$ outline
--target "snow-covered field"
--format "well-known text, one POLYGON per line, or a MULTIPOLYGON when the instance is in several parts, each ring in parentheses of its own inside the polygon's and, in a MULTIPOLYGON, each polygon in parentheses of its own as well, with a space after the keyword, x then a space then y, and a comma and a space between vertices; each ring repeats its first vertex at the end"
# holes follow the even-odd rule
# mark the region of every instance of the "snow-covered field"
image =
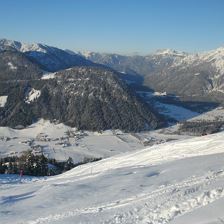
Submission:
POLYGON ((163 103, 157 102, 155 104, 156 111, 157 109, 160 114, 161 114, 174 119, 177 121, 184 121, 190 119, 199 115, 199 113, 192 111, 183 107, 170 104, 163 103))
POLYGON ((15 156, 19 155, 21 152, 32 149, 35 152, 41 152, 48 158, 54 158, 60 161, 64 161, 71 157, 74 162, 81 162, 85 158, 106 158, 118 154, 144 148, 147 146, 151 146, 155 144, 160 144, 164 142, 190 138, 190 136, 173 134, 178 130, 178 125, 159 130, 142 132, 140 133, 124 133, 118 130, 111 131, 111 130, 101 132, 103 133, 84 131, 78 131, 74 128, 72 128, 61 123, 52 123, 49 121, 41 119, 37 122, 21 130, 12 129, 7 127, 0 127, 0 157, 15 156))
MULTIPOLYGON (((184 107, 175 105, 173 104, 163 103, 156 99, 153 105, 154 109, 160 114, 166 117, 171 118, 177 121, 183 121, 199 116, 200 114, 196 112, 190 110, 184 107)), ((153 97, 155 100, 156 98, 165 97, 167 96, 166 93, 155 92, 137 91, 137 95, 138 94, 144 99, 150 103, 151 103, 153 97)))
POLYGON ((101 133, 95 132, 87 132, 78 131, 74 128, 69 127, 61 123, 58 125, 42 119, 26 128, 19 130, 13 129, 6 127, 0 127, 0 157, 3 157, 17 155, 24 151, 31 149, 37 152, 42 151, 46 157, 55 159, 61 161, 67 160, 69 157, 73 157, 74 162, 81 162, 85 157, 90 158, 105 158, 116 154, 143 148, 143 144, 140 139, 129 133, 123 133, 120 131, 105 131, 101 133))
POLYGON ((43 179, 25 177, 21 180, 15 177, 11 178, 7 175, 0 175, 0 211, 1 223, 8 224, 38 224, 51 223, 57 224, 86 223, 122 223, 126 224, 141 223, 147 223, 156 224, 160 223, 187 224, 213 224, 223 223, 224 215, 223 211, 224 203, 224 131, 216 134, 160 144, 140 150, 122 154, 93 163, 80 166, 60 175, 43 179))

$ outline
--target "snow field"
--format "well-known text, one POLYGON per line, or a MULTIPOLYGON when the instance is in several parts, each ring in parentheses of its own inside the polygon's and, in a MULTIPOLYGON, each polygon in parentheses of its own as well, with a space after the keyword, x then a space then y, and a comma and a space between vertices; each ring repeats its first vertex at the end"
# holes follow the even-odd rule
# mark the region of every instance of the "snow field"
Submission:
MULTIPOLYGON (((137 223, 165 224, 196 211, 222 199, 224 195, 224 151, 223 132, 217 134, 178 141, 158 145, 137 151, 114 156, 97 162, 80 166, 61 175, 39 180, 14 183, 7 181, 0 187, 0 208, 1 220, 6 224, 10 223, 21 224, 35 224, 52 223, 56 224, 81 223, 122 223, 126 224, 137 223)), ((5 179, 5 175, 1 175, 0 179, 5 179)))

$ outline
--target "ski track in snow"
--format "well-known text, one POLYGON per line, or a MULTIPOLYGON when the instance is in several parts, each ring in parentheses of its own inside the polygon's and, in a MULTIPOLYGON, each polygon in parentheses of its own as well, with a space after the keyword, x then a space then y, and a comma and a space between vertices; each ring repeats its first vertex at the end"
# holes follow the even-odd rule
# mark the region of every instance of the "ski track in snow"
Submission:
POLYGON ((200 177, 192 177, 182 182, 165 186, 160 186, 160 188, 147 194, 141 194, 118 201, 114 201, 109 203, 83 209, 76 209, 57 214, 52 214, 46 217, 42 217, 35 220, 19 223, 22 224, 40 224, 51 223, 84 214, 97 214, 105 211, 114 209, 115 210, 126 206, 130 209, 126 209, 121 213, 115 211, 115 215, 111 218, 100 223, 107 224, 134 223, 164 224, 178 216, 200 207, 208 204, 224 196, 224 189, 220 187, 208 190, 205 188, 207 187, 220 179, 224 180, 224 172, 222 171, 212 173, 212 174, 200 177), (134 206, 134 210, 133 207, 129 208, 130 206, 134 206))

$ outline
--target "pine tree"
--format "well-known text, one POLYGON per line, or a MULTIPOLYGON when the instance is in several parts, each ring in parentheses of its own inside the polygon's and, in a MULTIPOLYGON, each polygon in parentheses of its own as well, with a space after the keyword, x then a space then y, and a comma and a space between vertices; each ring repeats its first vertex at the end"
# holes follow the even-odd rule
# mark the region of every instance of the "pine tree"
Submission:
POLYGON ((4 174, 6 171, 7 167, 8 166, 4 165, 4 162, 2 158, 0 161, 0 174, 4 174))
POLYGON ((36 163, 37 162, 38 175, 45 176, 47 175, 48 171, 48 162, 46 157, 42 154, 43 155, 37 156, 36 160, 37 159, 36 163))
POLYGON ((70 157, 69 157, 64 166, 64 171, 65 171, 72 169, 74 167, 74 163, 72 158, 70 157))

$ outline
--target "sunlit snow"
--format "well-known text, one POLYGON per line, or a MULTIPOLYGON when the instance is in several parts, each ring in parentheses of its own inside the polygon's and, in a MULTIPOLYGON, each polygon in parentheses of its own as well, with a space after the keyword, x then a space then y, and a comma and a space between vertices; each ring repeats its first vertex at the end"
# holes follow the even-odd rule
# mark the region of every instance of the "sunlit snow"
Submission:
POLYGON ((41 91, 39 90, 37 90, 33 88, 29 90, 26 95, 25 102, 29 104, 39 98, 41 94, 41 91))
POLYGON ((7 100, 8 96, 0 96, 0 107, 4 107, 7 102, 7 100))

